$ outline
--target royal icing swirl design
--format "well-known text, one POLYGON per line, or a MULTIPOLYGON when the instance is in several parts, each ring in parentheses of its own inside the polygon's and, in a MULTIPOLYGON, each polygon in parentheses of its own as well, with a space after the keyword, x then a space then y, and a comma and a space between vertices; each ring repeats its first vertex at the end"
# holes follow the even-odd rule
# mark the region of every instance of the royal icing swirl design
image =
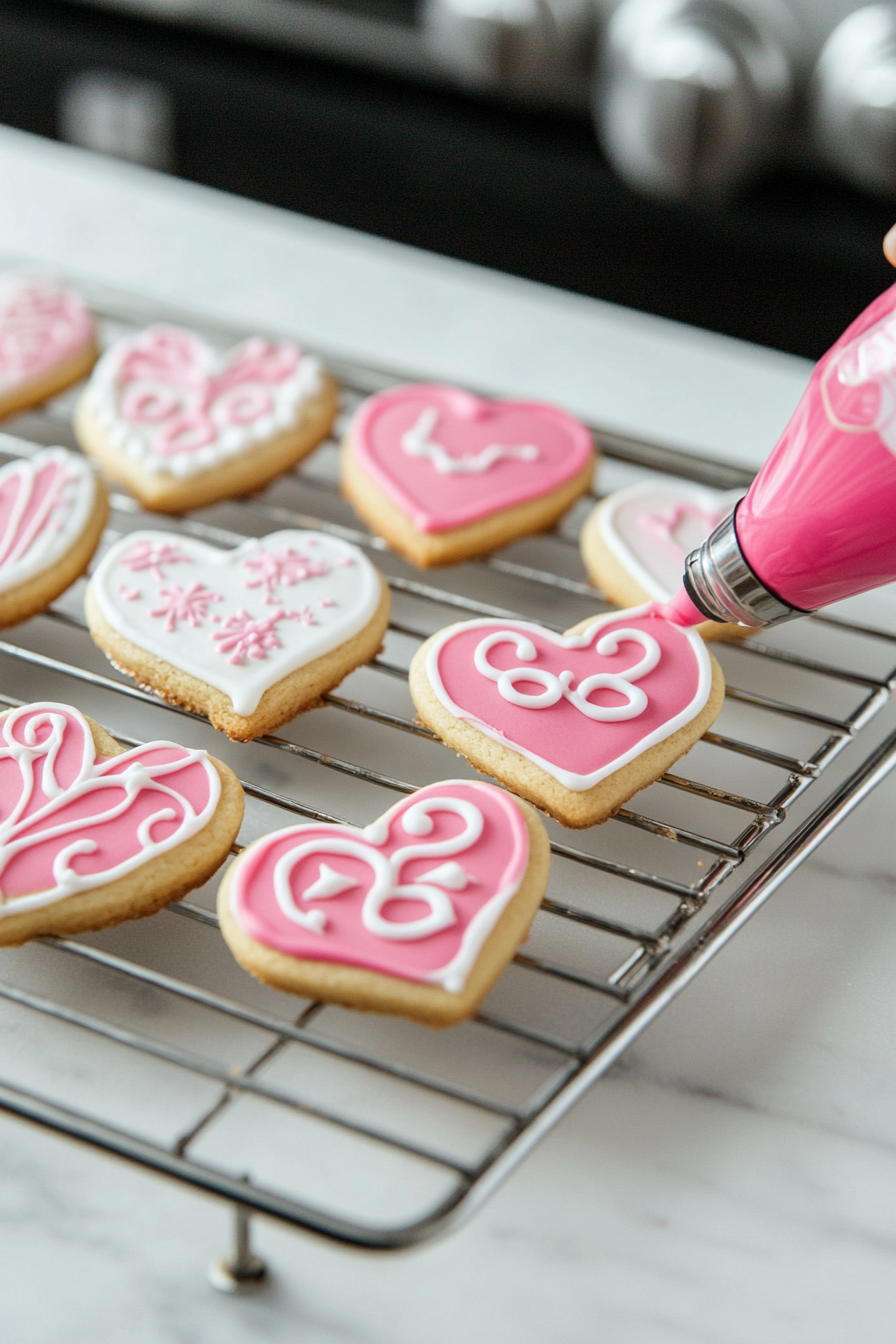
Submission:
POLYGON ((0 468, 0 592, 6 592, 32 579, 38 574, 49 569, 67 553, 85 530, 96 503, 96 480, 90 467, 83 457, 61 448, 49 448, 38 453, 31 459, 17 459, 0 468))
POLYGON ((685 559, 732 510, 743 492, 720 492, 680 483, 638 484, 615 493, 599 506, 599 531, 602 541, 652 600, 669 601, 680 588, 685 559))
POLYGON ((449 386, 418 384, 389 389, 368 399, 357 412, 351 428, 351 448, 359 466, 423 533, 435 533, 453 529, 544 495, 562 486, 584 468, 594 452, 590 433, 581 423, 559 409, 545 404, 519 401, 486 401, 449 386))
POLYGON ((293 344, 253 337, 221 357, 195 333, 174 326, 151 326, 135 336, 120 339, 99 359, 85 393, 85 402, 112 446, 147 471, 187 479, 298 425, 305 404, 320 391, 323 382, 320 363, 293 344))
POLYGON ((133 643, 225 693, 239 716, 252 715, 265 691, 281 679, 348 641, 372 620, 382 596, 379 574, 357 547, 322 533, 286 529, 228 552, 189 538, 156 531, 134 532, 113 546, 96 568, 90 587, 108 624, 133 643))
POLYGON ((400 802, 365 829, 345 825, 303 824, 270 834, 249 846, 236 864, 231 891, 231 910, 242 931, 258 942, 291 956, 363 967, 411 981, 436 984, 453 993, 461 992, 488 936, 524 879, 529 855, 528 830, 519 807, 509 795, 490 784, 464 781, 446 781, 423 788, 400 802))
POLYGON ((40 908, 81 892, 107 885, 188 840, 210 821, 220 798, 220 777, 206 753, 159 740, 111 757, 97 757, 89 724, 76 709, 57 703, 36 703, 14 710, 0 718, 0 918, 40 908))
POLYGON ((429 647, 426 664, 428 678, 438 699, 456 718, 470 722, 488 736, 535 762, 572 792, 591 788, 688 723, 706 706, 711 686, 711 665, 703 640, 693 631, 660 619, 648 605, 596 618, 581 635, 560 636, 532 622, 479 619, 447 627, 429 647))
POLYGON ((0 395, 37 381, 93 345, 94 331, 91 317, 79 296, 73 291, 48 280, 3 274, 0 278, 0 395))

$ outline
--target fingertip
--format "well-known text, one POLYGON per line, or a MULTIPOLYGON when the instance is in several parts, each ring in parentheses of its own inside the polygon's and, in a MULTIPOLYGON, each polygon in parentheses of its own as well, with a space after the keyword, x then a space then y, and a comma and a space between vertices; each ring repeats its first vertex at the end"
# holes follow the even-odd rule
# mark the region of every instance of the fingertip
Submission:
POLYGON ((896 224, 894 224, 887 233, 883 241, 883 251, 886 258, 890 264, 896 267, 896 224))

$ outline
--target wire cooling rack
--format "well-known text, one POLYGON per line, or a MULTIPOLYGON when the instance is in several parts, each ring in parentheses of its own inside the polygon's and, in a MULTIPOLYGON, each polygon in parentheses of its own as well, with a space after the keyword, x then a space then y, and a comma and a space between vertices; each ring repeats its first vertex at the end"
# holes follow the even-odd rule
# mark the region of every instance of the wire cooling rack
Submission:
MULTIPOLYGON (((713 730, 669 773, 603 826, 575 834, 549 822, 553 851, 550 887, 529 939, 473 1021, 444 1032, 293 998, 256 984, 231 960, 213 913, 216 881, 150 919, 74 939, 49 939, 0 953, 0 1108, 259 1211, 343 1241, 382 1249, 411 1245, 446 1227, 481 1202, 624 1049, 896 762, 896 734, 885 710, 896 671, 896 632, 817 617, 737 645, 716 647, 729 681, 725 707, 713 730)), ((251 745, 232 744, 198 716, 163 705, 112 670, 85 633, 82 580, 49 611, 0 637, 0 705, 50 698, 69 701, 102 722, 127 746, 158 736, 209 748, 238 771, 249 799, 241 844, 296 817, 367 824, 402 794, 431 781, 473 773, 414 720, 405 673, 418 642, 454 618, 523 616, 562 629, 607 606, 585 580, 575 538, 593 498, 582 501, 556 531, 470 564, 422 575, 361 529, 338 493, 335 440, 257 497, 215 506, 178 520, 146 515, 130 497, 116 490, 106 544, 137 527, 159 526, 228 546, 286 525, 324 529, 366 547, 389 579, 395 610, 383 652, 325 699, 327 704, 251 745)), ((728 466, 599 432, 602 488, 613 488, 661 469, 726 489, 749 479, 728 466)), ((5 423, 0 452, 10 457, 53 442, 75 447, 70 426, 74 392, 5 423)), ((224 346, 240 335, 82 284, 100 319, 104 343, 154 318, 185 320, 224 346)), ((330 360, 344 387, 343 425, 360 398, 395 378, 330 360)))

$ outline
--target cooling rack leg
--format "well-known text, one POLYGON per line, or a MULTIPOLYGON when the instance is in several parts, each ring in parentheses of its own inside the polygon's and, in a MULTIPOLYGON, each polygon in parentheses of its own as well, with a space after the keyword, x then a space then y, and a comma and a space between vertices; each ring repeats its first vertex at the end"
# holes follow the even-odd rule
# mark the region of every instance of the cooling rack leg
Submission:
POLYGON ((242 1293, 256 1289, 267 1280, 267 1268, 264 1262, 252 1253, 250 1241, 250 1214, 244 1205, 235 1202, 233 1206, 233 1242, 231 1254, 213 1261, 209 1268, 209 1280, 218 1291, 230 1294, 242 1293))

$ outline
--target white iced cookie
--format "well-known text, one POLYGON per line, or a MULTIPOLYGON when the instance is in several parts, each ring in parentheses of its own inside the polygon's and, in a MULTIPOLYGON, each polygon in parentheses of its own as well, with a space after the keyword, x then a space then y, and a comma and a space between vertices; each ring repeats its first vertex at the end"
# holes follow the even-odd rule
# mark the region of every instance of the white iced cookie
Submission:
POLYGON ((86 609, 91 636, 117 667, 170 701, 208 715, 213 725, 237 740, 250 740, 283 724, 303 710, 318 704, 321 696, 378 651, 389 620, 390 599, 384 579, 356 546, 322 533, 286 530, 226 551, 189 538, 162 531, 133 532, 111 548, 96 568, 87 592, 86 609))
POLYGON ((82 447, 100 462, 106 474, 127 487, 149 510, 176 513, 255 490, 297 463, 328 434, 337 410, 337 385, 316 359, 292 344, 253 337, 223 355, 190 330, 158 325, 116 342, 100 359, 75 411, 75 428, 82 447))
MULTIPOLYGON (((743 492, 720 492, 681 481, 661 480, 635 485, 609 495, 596 506, 587 519, 581 534, 581 551, 590 578, 616 606, 628 609, 649 600, 668 602, 680 588, 687 554, 698 548, 714 528, 730 513, 743 492)), ((730 623, 704 622, 697 628, 706 640, 739 638, 751 633, 749 628, 730 623)))
POLYGON ((97 349, 93 319, 77 293, 49 279, 9 274, 0 276, 0 418, 41 402, 85 376, 96 361, 97 349))
POLYGON ((90 464, 80 455, 58 447, 38 452, 32 459, 15 459, 0 468, 0 627, 12 626, 43 610, 84 572, 97 546, 108 515, 107 490, 90 464))

